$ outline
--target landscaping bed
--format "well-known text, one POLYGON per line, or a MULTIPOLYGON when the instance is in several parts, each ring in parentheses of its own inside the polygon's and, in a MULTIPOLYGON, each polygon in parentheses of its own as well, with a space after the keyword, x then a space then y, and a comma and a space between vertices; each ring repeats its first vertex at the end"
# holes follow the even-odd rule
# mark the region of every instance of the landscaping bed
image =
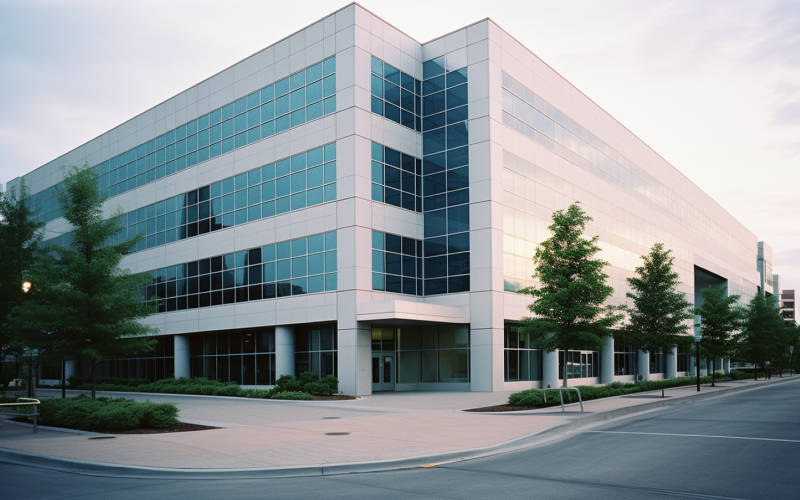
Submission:
MULTIPOLYGON (((331 401, 353 399, 355 397, 339 394, 338 380, 333 374, 321 378, 314 372, 303 372, 297 377, 286 375, 279 377, 272 389, 243 388, 234 382, 226 382, 200 377, 192 378, 164 379, 154 382, 144 379, 104 378, 97 380, 96 391, 133 392, 169 394, 182 394, 270 399, 301 400, 312 401, 316 400, 331 401)), ((79 390, 92 390, 89 377, 69 377, 69 388, 79 390)))
MULTIPOLYGON (((690 386, 696 384, 696 377, 683 377, 654 381, 642 381, 631 383, 616 382, 600 386, 578 386, 583 402, 609 397, 620 396, 669 388, 690 386)), ((469 412, 503 412, 531 410, 561 406, 558 391, 553 389, 531 389, 510 394, 508 404, 469 409, 463 410, 469 412), (547 391, 547 402, 544 397, 544 391, 547 391)), ((753 377, 746 374, 731 371, 731 376, 718 374, 714 377, 716 382, 739 380, 753 377)), ((577 395, 572 391, 564 391, 564 404, 578 403, 577 395)), ((711 376, 700 377, 702 385, 711 383, 711 376)))

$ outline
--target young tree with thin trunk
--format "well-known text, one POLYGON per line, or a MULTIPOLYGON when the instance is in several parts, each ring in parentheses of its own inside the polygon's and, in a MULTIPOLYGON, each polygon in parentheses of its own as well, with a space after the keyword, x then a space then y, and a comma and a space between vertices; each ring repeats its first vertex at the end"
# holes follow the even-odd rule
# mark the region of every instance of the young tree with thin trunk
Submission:
POLYGON ((743 316, 742 308, 738 305, 739 295, 726 296, 727 292, 726 285, 704 287, 701 293, 704 301, 700 308, 695 308, 695 314, 701 317, 700 329, 702 336, 701 345, 711 354, 712 368, 712 386, 715 386, 716 357, 729 357, 736 352, 738 338, 737 333, 741 327, 743 316))
POLYGON ((656 243, 648 255, 642 256, 643 265, 636 268, 637 277, 626 278, 631 291, 626 294, 633 302, 633 307, 629 309, 629 322, 623 329, 625 342, 635 348, 650 352, 665 352, 672 356, 672 348, 677 345, 688 345, 693 340, 689 333, 691 326, 687 321, 693 319, 692 305, 677 288, 681 284, 679 273, 673 269, 674 258, 662 243, 656 243))
POLYGON ((585 226, 591 219, 576 202, 564 210, 555 211, 552 216, 553 224, 548 228, 553 235, 539 245, 533 258, 536 265, 536 273, 532 276, 539 280, 539 285, 521 289, 518 293, 530 295, 534 302, 527 307, 534 316, 521 319, 520 334, 526 334, 548 353, 558 349, 565 351, 563 367, 563 385, 568 388, 568 354, 570 349, 587 349, 598 350, 604 345, 604 337, 612 335, 612 329, 623 317, 617 312, 620 308, 603 304, 613 293, 613 287, 606 284, 607 276, 602 270, 608 263, 594 257, 601 250, 597 245, 598 235, 588 239, 584 237, 585 226))
POLYGON ((788 327, 775 306, 773 297, 768 298, 757 293, 749 303, 745 311, 744 326, 740 336, 740 357, 748 361, 764 367, 767 361, 775 363, 788 357, 788 351, 790 343, 793 338, 793 328, 788 327))
POLYGON ((95 362, 104 358, 129 355, 149 350, 155 342, 146 337, 157 330, 138 322, 156 311, 153 306, 144 306, 138 294, 138 288, 150 280, 149 276, 132 274, 126 269, 120 269, 119 264, 135 240, 112 245, 107 242, 120 228, 119 215, 107 219, 103 218, 103 199, 97 190, 96 177, 88 168, 73 168, 65 182, 65 190, 60 196, 65 218, 72 227, 71 243, 67 246, 53 246, 48 248, 49 252, 41 257, 31 271, 33 287, 31 292, 38 298, 16 309, 12 317, 16 324, 36 332, 35 343, 59 353, 63 359, 91 361, 92 397, 95 397, 95 362))

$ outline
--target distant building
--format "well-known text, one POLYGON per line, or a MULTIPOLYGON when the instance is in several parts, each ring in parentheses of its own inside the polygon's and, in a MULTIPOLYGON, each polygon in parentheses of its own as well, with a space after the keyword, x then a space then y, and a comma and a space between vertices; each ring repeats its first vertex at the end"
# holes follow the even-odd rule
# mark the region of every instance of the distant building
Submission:
POLYGON ((783 290, 781 294, 781 312, 782 316, 786 319, 792 320, 796 320, 795 295, 795 290, 783 290))

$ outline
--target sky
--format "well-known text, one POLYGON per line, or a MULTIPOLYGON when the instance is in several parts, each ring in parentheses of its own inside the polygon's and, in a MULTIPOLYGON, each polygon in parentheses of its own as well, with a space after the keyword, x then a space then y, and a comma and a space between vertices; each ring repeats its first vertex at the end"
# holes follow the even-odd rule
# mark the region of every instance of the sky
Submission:
MULTIPOLYGON (((800 1, 684 0, 667 1, 611 0, 520 0, 401 1, 365 0, 358 3, 422 43, 489 16, 694 182, 774 250, 773 266, 785 289, 800 289, 800 197, 797 190, 800 179, 800 1)), ((347 4, 333 0, 251 1, 158 0, 72 1, 0 0, 0 184, 32 170, 347 4)))

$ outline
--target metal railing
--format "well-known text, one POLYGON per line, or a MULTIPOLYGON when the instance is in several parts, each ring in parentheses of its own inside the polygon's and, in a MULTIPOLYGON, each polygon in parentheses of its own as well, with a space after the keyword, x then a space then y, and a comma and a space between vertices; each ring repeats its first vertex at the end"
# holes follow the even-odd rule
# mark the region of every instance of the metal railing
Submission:
POLYGON ((569 387, 565 388, 551 388, 543 389, 543 395, 545 404, 547 402, 546 397, 546 390, 555 390, 559 391, 560 400, 563 413, 565 410, 563 399, 563 391, 568 390, 573 390, 577 392, 581 410, 581 412, 584 412, 584 406, 583 408, 582 398, 579 389, 575 387, 569 387))
POLYGON ((13 417, 32 417, 33 421, 33 433, 36 434, 38 429, 38 423, 37 419, 39 415, 37 406, 41 404, 38 399, 28 398, 18 398, 16 403, 0 403, 0 415, 3 415, 13 417), (31 405, 33 408, 33 413, 28 413, 20 411, 20 407, 26 407, 31 405), (17 408, 13 411, 5 411, 5 408, 17 408))

